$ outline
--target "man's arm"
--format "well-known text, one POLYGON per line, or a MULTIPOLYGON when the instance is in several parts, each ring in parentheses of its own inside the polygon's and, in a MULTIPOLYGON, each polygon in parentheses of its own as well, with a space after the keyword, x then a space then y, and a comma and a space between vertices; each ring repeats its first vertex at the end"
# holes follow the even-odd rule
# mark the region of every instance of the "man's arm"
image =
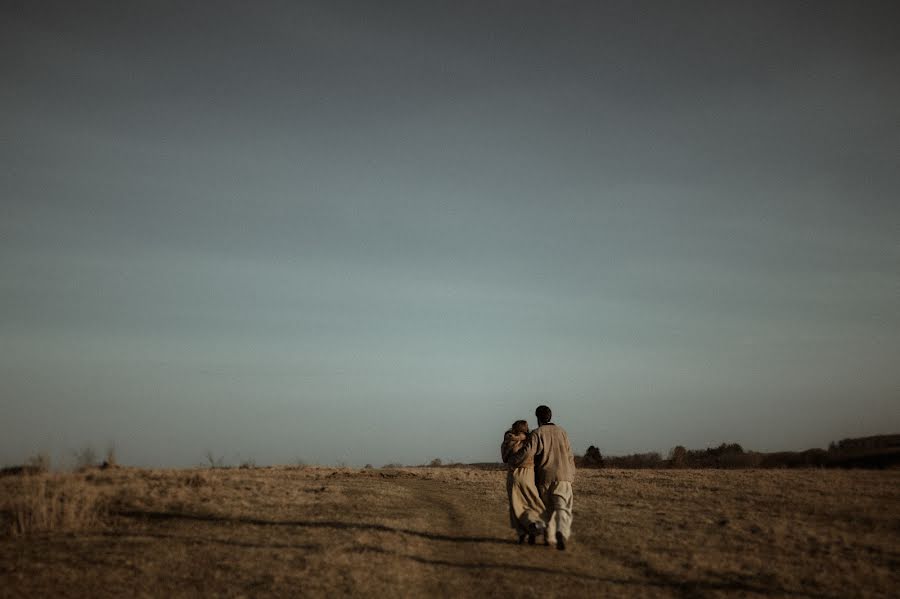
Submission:
POLYGON ((568 455, 568 460, 573 469, 575 468, 574 453, 571 446, 567 433, 565 435, 565 444, 568 455))

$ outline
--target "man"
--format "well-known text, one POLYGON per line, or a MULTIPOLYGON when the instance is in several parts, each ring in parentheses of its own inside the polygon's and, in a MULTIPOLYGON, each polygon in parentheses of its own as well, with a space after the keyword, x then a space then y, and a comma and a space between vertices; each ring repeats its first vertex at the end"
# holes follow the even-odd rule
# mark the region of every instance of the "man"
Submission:
POLYGON ((539 427, 531 432, 526 442, 514 458, 518 464, 533 457, 537 487, 546 508, 544 519, 547 524, 545 539, 549 543, 555 543, 558 550, 565 550, 571 533, 573 495, 572 488, 575 472, 574 457, 566 431, 561 427, 551 422, 552 414, 550 407, 541 404, 535 411, 539 427))

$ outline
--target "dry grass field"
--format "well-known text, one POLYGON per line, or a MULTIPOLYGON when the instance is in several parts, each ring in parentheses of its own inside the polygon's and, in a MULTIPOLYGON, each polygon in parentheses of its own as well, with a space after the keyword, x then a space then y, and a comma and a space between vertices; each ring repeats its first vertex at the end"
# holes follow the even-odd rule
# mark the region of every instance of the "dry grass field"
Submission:
POLYGON ((574 530, 570 551, 516 544, 507 522, 503 472, 453 468, 380 470, 275 467, 269 468, 197 470, 140 470, 123 468, 63 475, 11 476, 0 479, 0 507, 3 517, 0 545, 0 597, 192 596, 323 596, 350 595, 399 596, 588 596, 709 597, 725 596, 888 597, 900 590, 900 471, 783 470, 779 471, 581 470, 576 484, 574 530))

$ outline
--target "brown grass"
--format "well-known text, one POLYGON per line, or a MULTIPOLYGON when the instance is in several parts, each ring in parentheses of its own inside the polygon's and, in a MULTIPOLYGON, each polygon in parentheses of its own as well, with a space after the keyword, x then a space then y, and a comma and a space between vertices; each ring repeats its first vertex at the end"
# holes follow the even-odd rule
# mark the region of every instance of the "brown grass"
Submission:
POLYGON ((11 496, 5 498, 5 511, 8 521, 8 531, 11 536, 18 536, 38 533, 69 532, 90 530, 100 527, 102 518, 105 512, 105 504, 98 490, 77 475, 63 475, 41 474, 41 475, 21 477, 11 496))
MULTIPOLYGON (((580 471, 575 487, 575 516, 571 552, 517 545, 507 525, 504 472, 457 468, 385 469, 284 468, 165 470, 113 469, 28 482, 24 477, 0 478, 0 503, 6 511, 22 497, 33 497, 38 506, 75 505, 51 498, 64 495, 66 486, 110 511, 70 510, 72 514, 94 513, 93 517, 33 516, 21 535, 0 537, 0 595, 27 596, 174 596, 221 595, 330 597, 351 595, 573 597, 619 596, 626 597, 890 597, 900 584, 900 471, 604 470, 580 471)), ((14 513, 40 514, 41 509, 23 510, 14 513)))

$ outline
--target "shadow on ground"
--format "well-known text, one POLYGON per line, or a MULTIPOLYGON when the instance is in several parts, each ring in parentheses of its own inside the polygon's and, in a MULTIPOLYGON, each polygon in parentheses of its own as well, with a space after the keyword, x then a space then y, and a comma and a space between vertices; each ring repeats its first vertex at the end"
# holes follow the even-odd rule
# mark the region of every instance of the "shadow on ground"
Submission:
MULTIPOLYGON (((638 574, 638 578, 618 578, 598 576, 594 574, 535 565, 483 562, 454 561, 400 553, 372 545, 358 545, 351 550, 358 553, 374 553, 407 560, 426 565, 471 570, 491 570, 514 571, 551 576, 562 576, 580 580, 624 586, 649 586, 672 591, 682 597, 691 598, 702 597, 711 592, 752 593, 762 595, 805 597, 837 597, 813 593, 791 591, 761 580, 743 576, 725 577, 718 573, 713 580, 682 580, 654 568, 646 561, 619 554, 610 550, 601 550, 599 554, 624 565, 638 574)), ((126 510, 116 512, 117 516, 154 521, 175 520, 295 528, 368 531, 414 536, 428 540, 455 543, 494 544, 504 546, 518 545, 514 540, 483 536, 453 535, 415 530, 381 524, 324 520, 303 521, 295 520, 270 520, 242 517, 229 517, 211 514, 159 511, 126 510)), ((205 542, 252 548, 293 549, 314 550, 321 549, 320 545, 263 544, 152 533, 127 534, 106 533, 110 536, 135 536, 179 539, 191 542, 205 542)))

